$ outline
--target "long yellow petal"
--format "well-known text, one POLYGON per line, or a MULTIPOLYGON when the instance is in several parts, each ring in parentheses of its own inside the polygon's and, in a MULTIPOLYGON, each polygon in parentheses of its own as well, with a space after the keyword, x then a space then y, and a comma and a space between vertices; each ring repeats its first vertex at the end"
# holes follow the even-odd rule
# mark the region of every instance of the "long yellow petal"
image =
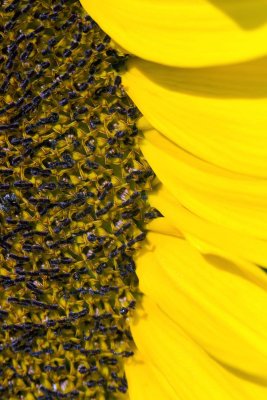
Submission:
POLYGON ((162 311, 158 305, 145 296, 143 304, 144 308, 144 312, 139 321, 132 324, 132 331, 134 338, 142 356, 156 367, 175 390, 177 394, 177 399, 186 400, 202 400, 206 399, 215 400, 262 400, 266 398, 266 388, 242 380, 236 377, 214 360, 199 346, 162 311))
POLYGON ((203 258, 195 249, 182 239, 150 232, 148 236, 151 250, 145 248, 138 260, 140 287, 143 292, 153 298, 162 308, 191 338, 216 359, 231 367, 258 378, 267 384, 267 375, 266 371, 267 361, 267 319, 265 311, 267 305, 266 282, 264 278, 265 290, 246 279, 238 267, 224 258, 203 258))
POLYGON ((125 370, 127 378, 129 389, 129 395, 131 400, 154 400, 158 399, 167 400, 179 400, 180 398, 179 394, 175 392, 175 391, 172 385, 164 376, 157 367, 147 360, 147 358, 143 356, 138 352, 135 352, 134 358, 125 363, 125 370))
POLYGON ((266 215, 267 199, 267 187, 263 178, 258 179, 228 172, 205 162, 184 151, 156 131, 147 131, 145 140, 141 141, 141 148, 146 158, 161 181, 171 196, 160 194, 155 206, 165 215, 169 215, 171 209, 171 217, 175 222, 175 226, 183 232, 187 232, 197 236, 207 242, 223 249, 231 249, 232 252, 252 261, 267 266, 266 242, 267 236, 267 219, 266 215))
POLYGON ((142 58, 163 64, 175 66, 197 66, 223 64, 250 59, 266 54, 267 22, 267 5, 265 0, 233 0, 229 1, 217 0, 103 0, 81 0, 83 7, 114 40, 128 51, 142 58))
POLYGON ((181 230, 184 235, 189 239, 195 237, 218 249, 220 255, 224 250, 228 256, 239 257, 244 260, 247 260, 255 263, 259 265, 267 267, 267 250, 266 241, 261 240, 238 233, 235 232, 222 226, 205 220, 194 214, 181 205, 166 189, 163 185, 158 191, 150 196, 150 203, 155 207, 159 209, 177 229, 181 230))
POLYGON ((205 160, 228 170, 253 176, 260 176, 267 177, 267 165, 266 161, 267 145, 266 131, 267 127, 267 77, 266 73, 267 63, 267 57, 255 61, 232 66, 222 67, 191 69, 173 68, 150 63, 142 60, 134 59, 130 62, 128 70, 123 77, 123 82, 128 93, 152 126, 184 149, 205 160))

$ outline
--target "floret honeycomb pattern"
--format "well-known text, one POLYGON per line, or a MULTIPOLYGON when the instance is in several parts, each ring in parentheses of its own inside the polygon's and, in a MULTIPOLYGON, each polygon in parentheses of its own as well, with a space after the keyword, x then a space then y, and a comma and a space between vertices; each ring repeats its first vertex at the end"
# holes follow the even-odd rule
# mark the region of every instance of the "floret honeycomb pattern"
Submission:
POLYGON ((150 189, 155 175, 142 156, 137 144, 138 130, 135 126, 140 113, 124 92, 119 72, 128 57, 112 46, 110 39, 84 11, 78 1, 64 1, 15 0, 1 2, 0 53, 0 399, 46 400, 53 399, 118 399, 128 390, 123 365, 124 359, 133 355, 134 346, 129 326, 129 318, 140 296, 133 255, 145 237, 145 224, 159 214, 148 205, 146 194, 150 189))

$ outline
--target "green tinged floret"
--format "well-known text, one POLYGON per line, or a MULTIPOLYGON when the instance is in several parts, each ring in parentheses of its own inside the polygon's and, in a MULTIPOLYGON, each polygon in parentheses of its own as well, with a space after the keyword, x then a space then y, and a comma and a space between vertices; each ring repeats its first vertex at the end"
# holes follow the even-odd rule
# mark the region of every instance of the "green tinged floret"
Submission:
POLYGON ((158 214, 148 206, 146 194, 155 175, 144 160, 136 143, 138 111, 124 92, 118 73, 127 57, 111 46, 110 39, 83 10, 78 1, 14 1, 1 4, 0 103, 0 399, 113 399, 128 391, 123 366, 123 359, 131 356, 134 348, 128 318, 140 296, 133 255, 145 237, 144 228, 147 221, 158 214))

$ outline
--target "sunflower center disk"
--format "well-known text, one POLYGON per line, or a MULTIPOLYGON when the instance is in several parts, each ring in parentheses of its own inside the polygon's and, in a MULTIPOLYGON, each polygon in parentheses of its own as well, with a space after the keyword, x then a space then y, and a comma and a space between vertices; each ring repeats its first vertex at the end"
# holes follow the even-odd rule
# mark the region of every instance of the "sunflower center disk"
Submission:
POLYGON ((128 391, 122 361, 133 354, 133 345, 128 319, 140 295, 132 256, 145 236, 144 225, 155 215, 146 201, 146 194, 155 176, 141 155, 136 143, 138 111, 122 89, 118 72, 126 57, 112 48, 109 39, 83 10, 78 1, 19 1, 5 2, 1 9, 0 98, 0 347, 1 398, 20 399, 52 399, 56 398, 107 399, 128 391))

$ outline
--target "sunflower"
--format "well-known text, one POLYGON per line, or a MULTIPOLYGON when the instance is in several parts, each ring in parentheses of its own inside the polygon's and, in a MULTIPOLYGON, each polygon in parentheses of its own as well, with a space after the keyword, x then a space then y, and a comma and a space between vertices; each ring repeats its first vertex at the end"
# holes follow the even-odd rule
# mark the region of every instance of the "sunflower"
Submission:
POLYGON ((125 61, 125 55, 111 47, 110 39, 84 10, 78 0, 59 1, 6 0, 0 4, 1 25, 0 42, 0 399, 7 400, 95 399, 100 400, 124 398, 128 388, 123 361, 133 355, 133 341, 128 320, 140 297, 133 255, 144 239, 146 223, 159 214, 148 205, 146 192, 150 189, 154 174, 137 147, 137 119, 140 114, 123 89, 118 71, 125 61))
POLYGON ((165 216, 150 223, 148 239, 137 259, 137 270, 144 299, 130 325, 138 351, 132 362, 125 365, 131 399, 252 399, 265 399, 267 395, 267 298, 266 294, 267 282, 265 271, 267 264, 267 191, 266 187, 267 165, 266 109, 267 87, 266 69, 267 3, 262 0, 101 0, 82 0, 82 4, 89 14, 114 41, 116 45, 130 53, 126 71, 123 76, 124 87, 143 115, 139 123, 144 135, 140 140, 141 151, 155 172, 159 182, 150 198, 151 203, 165 216))

